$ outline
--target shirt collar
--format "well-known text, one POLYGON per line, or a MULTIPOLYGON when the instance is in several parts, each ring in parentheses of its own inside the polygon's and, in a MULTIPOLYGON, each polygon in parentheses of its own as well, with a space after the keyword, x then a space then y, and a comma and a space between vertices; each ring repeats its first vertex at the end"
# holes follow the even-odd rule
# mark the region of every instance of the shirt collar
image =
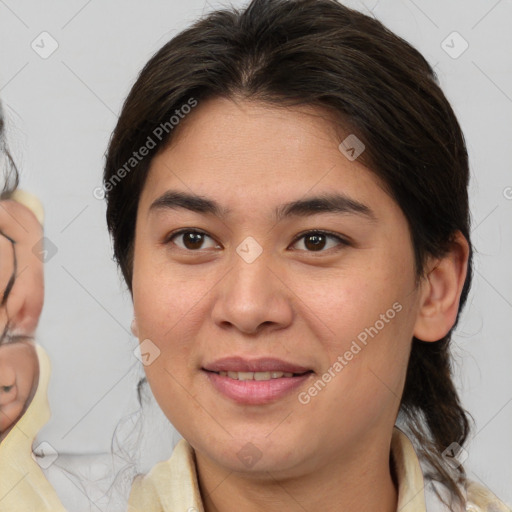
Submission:
MULTIPOLYGON (((169 512, 175 510, 196 510, 200 512, 204 512, 198 481, 195 454, 193 449, 187 441, 182 439, 177 444, 170 459, 164 462, 159 463, 145 476, 135 481, 132 489, 130 502, 134 504, 140 500, 140 496, 145 495, 143 502, 148 499, 152 502, 157 501, 161 504, 163 512, 169 512)), ((391 453, 398 483, 398 495, 397 512, 426 512, 423 475, 419 461, 410 440, 398 427, 394 427, 391 442, 391 453)))
POLYGON ((398 495, 397 512, 426 512, 423 475, 421 467, 413 446, 408 437, 399 428, 395 426, 393 430, 391 445, 391 454, 395 469, 398 483, 398 495))

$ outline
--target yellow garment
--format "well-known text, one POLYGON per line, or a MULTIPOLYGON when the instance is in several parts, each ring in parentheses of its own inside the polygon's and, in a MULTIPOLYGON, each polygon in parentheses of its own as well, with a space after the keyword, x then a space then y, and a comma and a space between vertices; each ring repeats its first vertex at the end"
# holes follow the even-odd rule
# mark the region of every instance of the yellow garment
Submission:
MULTIPOLYGON (((37 433, 51 416, 47 396, 47 388, 51 370, 48 356, 42 347, 36 344, 40 372, 37 390, 31 403, 17 423, 0 444, 0 512, 60 512, 65 510, 55 491, 31 455, 32 444, 37 433)), ((198 483, 194 452, 187 440, 181 440, 176 446, 169 460, 156 464, 147 475, 137 477, 133 482, 129 500, 128 512, 204 512, 198 483)), ((391 450, 396 469, 398 482, 398 503, 397 512, 427 512, 425 503, 425 484, 419 461, 412 444, 405 434, 395 427, 392 435, 391 450)), ((471 481, 467 488, 468 502, 466 512, 512 512, 510 508, 505 505, 487 489, 471 481)), ((38 217, 42 223, 42 208, 34 196, 18 193, 15 199, 37 209, 38 217)), ((428 512, 440 512, 435 507, 428 512)))
MULTIPOLYGON (((147 475, 137 477, 132 485, 129 504, 129 512, 204 512, 198 482, 194 451, 188 442, 182 439, 176 446, 170 459, 155 465, 147 475)), ((397 512, 427 512, 424 491, 425 485, 420 465, 412 444, 406 435, 395 426, 392 434, 391 451, 397 472, 398 486, 398 497, 397 512)), ((512 511, 487 489, 474 482, 470 482, 467 489, 468 502, 466 506, 466 512, 512 512, 512 511)), ((441 512, 439 508, 428 509, 428 512, 441 512)))
POLYGON ((25 412, 0 444, 0 512, 44 512, 49 511, 58 512, 65 511, 54 489, 46 479, 41 469, 32 457, 32 445, 35 437, 41 428, 50 419, 50 411, 47 396, 47 391, 50 374, 50 364, 48 356, 41 346, 36 344, 40 372, 37 390, 29 406, 25 412))
MULTIPOLYGON (((0 512, 52 511, 56 512, 65 511, 54 489, 46 479, 41 469, 32 457, 32 447, 34 439, 41 428, 50 418, 50 411, 47 399, 47 389, 51 370, 49 358, 44 350, 36 343, 36 348, 39 364, 39 380, 36 392, 29 407, 0 444, 0 512)), ((18 188, 10 197, 30 208, 42 225, 44 220, 44 211, 41 203, 37 197, 18 188)))

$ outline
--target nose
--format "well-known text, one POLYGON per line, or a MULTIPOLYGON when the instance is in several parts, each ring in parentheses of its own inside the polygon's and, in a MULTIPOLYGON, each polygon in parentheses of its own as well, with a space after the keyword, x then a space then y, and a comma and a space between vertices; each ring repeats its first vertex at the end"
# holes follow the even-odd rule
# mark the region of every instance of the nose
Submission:
POLYGON ((246 334, 255 334, 264 329, 281 329, 290 324, 293 318, 293 293, 290 287, 286 283, 286 277, 282 269, 263 253, 253 261, 249 262, 245 260, 236 253, 233 257, 233 264, 216 288, 217 293, 212 313, 214 322, 222 328, 232 327, 246 334))

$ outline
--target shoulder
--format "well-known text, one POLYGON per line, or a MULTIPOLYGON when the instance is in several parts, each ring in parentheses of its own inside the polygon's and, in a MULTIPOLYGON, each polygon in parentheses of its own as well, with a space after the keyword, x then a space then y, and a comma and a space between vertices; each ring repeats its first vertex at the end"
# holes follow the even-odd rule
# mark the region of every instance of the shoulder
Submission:
POLYGON ((466 510, 468 512, 512 512, 512 508, 502 501, 487 488, 476 482, 468 480, 466 486, 467 499, 466 510))
POLYGON ((2 204, 9 213, 12 211, 23 218, 24 215, 34 215, 42 226, 44 222, 44 209, 41 202, 37 196, 25 190, 17 188, 7 199, 2 200, 2 204), (18 207, 20 204, 30 210, 30 213, 23 208, 18 207))
POLYGON ((198 483, 194 452, 190 444, 182 438, 175 447, 170 459, 156 464, 147 475, 138 475, 133 481, 129 499, 129 512, 141 512, 149 510, 157 512, 166 512, 176 510, 202 510, 201 496, 198 483))
POLYGON ((409 509, 433 512, 512 512, 512 508, 501 500, 486 487, 474 481, 467 479, 457 484, 460 493, 463 497, 463 504, 457 499, 447 485, 433 476, 431 468, 425 459, 417 454, 414 445, 405 432, 395 427, 392 440, 392 453, 399 484, 399 509, 402 510, 416 499, 417 503, 409 509))
POLYGON ((425 488, 426 510, 436 512, 442 511, 473 512, 512 512, 512 508, 501 500, 486 487, 474 481, 467 479, 457 484, 459 490, 464 499, 463 505, 458 502, 454 501, 454 496, 451 491, 444 483, 425 478, 425 488))

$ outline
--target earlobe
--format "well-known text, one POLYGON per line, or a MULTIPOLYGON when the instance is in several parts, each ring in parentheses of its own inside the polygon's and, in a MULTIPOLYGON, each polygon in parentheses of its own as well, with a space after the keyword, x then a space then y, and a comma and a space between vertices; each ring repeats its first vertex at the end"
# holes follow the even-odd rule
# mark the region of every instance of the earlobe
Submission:
POLYGON ((469 253, 469 246, 467 240, 459 230, 454 236, 450 251, 444 257, 435 259, 430 265, 430 269, 422 284, 422 289, 417 318, 413 335, 423 341, 437 341, 443 338, 454 325, 459 307, 460 297, 466 277, 469 253))

